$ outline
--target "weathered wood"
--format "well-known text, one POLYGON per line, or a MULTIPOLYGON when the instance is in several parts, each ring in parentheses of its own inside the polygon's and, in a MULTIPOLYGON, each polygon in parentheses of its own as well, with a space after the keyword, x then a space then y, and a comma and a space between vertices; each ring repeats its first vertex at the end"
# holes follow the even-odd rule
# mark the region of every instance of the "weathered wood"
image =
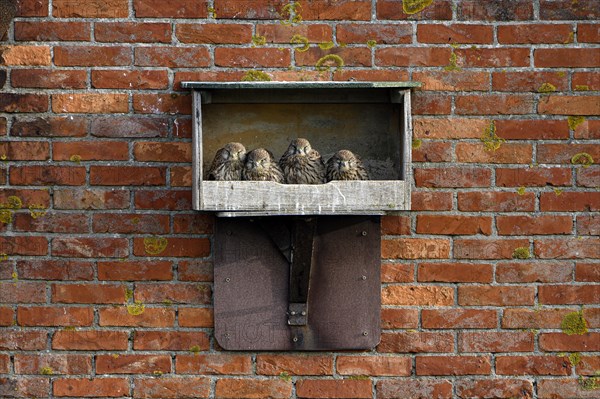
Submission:
POLYGON ((201 101, 202 93, 199 91, 193 91, 193 98, 194 109, 193 116, 193 130, 192 149, 193 153, 192 172, 192 177, 193 181, 192 188, 192 201, 194 209, 202 209, 202 199, 200 194, 202 189, 203 163, 202 138, 202 99, 201 101))

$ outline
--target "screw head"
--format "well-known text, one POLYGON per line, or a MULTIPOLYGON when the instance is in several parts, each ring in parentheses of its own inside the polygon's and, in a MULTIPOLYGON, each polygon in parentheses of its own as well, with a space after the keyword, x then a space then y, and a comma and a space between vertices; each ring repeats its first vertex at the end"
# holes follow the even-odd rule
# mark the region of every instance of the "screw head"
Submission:
POLYGON ((227 236, 231 236, 232 235, 232 231, 228 230, 226 233, 227 236))
POLYGON ((225 282, 229 282, 232 280, 230 278, 226 278, 225 281, 225 282))
POLYGON ((296 313, 295 311, 291 311, 290 314, 291 315, 293 316, 297 314, 296 313))
POLYGON ((302 316, 306 316, 306 312, 304 311, 302 311, 301 314, 302 316))
POLYGON ((366 280, 367 278, 367 277, 363 275, 361 278, 363 279, 361 280, 366 280))
POLYGON ((367 232, 366 231, 362 231, 361 235, 363 236, 367 236, 367 232))
POLYGON ((366 332, 363 332, 363 336, 368 336, 368 332, 364 331, 366 332))
POLYGON ((293 342, 297 342, 298 340, 298 338, 297 337, 293 337, 292 341, 293 339, 293 342))

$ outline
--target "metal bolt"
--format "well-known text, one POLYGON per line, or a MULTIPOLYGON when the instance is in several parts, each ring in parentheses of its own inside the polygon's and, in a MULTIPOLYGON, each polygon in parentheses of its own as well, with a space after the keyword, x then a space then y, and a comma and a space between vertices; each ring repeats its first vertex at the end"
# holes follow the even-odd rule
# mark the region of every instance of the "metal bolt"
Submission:
POLYGON ((297 342, 298 340, 298 338, 297 337, 293 337, 292 341, 293 339, 293 342, 297 342))
POLYGON ((364 331, 366 332, 363 332, 363 336, 368 336, 368 332, 364 331))
POLYGON ((231 281, 231 279, 230 278, 226 278, 225 281, 226 283, 227 281, 227 283, 231 281))
POLYGON ((362 236, 367 236, 367 232, 366 231, 362 231, 361 235, 362 233, 362 236))
POLYGON ((232 231, 228 230, 226 233, 227 236, 231 236, 232 235, 232 231))
POLYGON ((228 333, 227 333, 223 336, 227 339, 229 339, 230 338, 230 334, 228 333))
POLYGON ((291 311, 290 313, 292 316, 296 315, 296 312, 295 311, 291 311))
POLYGON ((367 278, 367 277, 363 275, 362 278, 362 280, 366 280, 367 278))
POLYGON ((306 312, 304 311, 302 311, 301 314, 302 316, 306 316, 306 312))

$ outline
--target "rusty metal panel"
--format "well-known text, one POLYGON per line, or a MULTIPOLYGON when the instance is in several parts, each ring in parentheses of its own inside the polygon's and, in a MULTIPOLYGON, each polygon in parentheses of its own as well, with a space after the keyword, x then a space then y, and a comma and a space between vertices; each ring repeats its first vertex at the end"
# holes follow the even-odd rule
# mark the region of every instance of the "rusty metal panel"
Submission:
POLYGON ((293 217, 270 217, 267 225, 256 218, 217 218, 215 230, 214 292, 215 334, 218 344, 228 350, 325 350, 370 349, 378 344, 380 337, 380 225, 378 216, 319 216, 314 241, 314 252, 310 275, 310 294, 307 306, 308 319, 306 325, 289 325, 290 286, 290 264, 279 248, 286 248, 280 241, 276 242, 264 229, 275 221, 287 225, 293 224, 293 217))

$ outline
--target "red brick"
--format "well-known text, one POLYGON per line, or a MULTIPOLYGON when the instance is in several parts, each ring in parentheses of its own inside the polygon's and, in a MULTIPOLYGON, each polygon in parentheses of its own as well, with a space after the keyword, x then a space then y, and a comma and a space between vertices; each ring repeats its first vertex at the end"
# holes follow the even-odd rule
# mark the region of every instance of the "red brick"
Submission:
MULTIPOLYGON (((371 50, 365 47, 343 47, 324 50, 318 47, 313 47, 305 52, 297 52, 295 56, 296 61, 296 65, 303 66, 317 66, 320 60, 329 55, 335 55, 341 57, 345 66, 371 66, 371 50)), ((339 66, 332 61, 324 64, 321 68, 333 67, 337 68, 339 66)))
POLYGON ((141 238, 134 238, 134 254, 137 256, 155 256, 186 257, 207 257, 210 253, 210 243, 208 239, 204 238, 178 238, 170 237, 165 239, 167 242, 164 250, 158 254, 155 254, 148 250, 148 241, 141 238))
MULTIPOLYGON (((11 135, 23 137, 81 137, 87 135, 88 123, 87 119, 81 117, 65 116, 59 116, 57 117, 50 117, 28 118, 20 117, 14 118, 11 128, 11 135)), ((13 75, 19 70, 12 70, 13 75)))
MULTIPOLYGON (((498 68, 507 67, 529 67, 530 63, 530 55, 529 48, 461 48, 454 51, 457 56, 457 66, 467 68, 478 67, 487 68, 494 67, 498 68)), ((448 65, 448 58, 445 64, 448 65)))
POLYGON ((503 286, 458 286, 458 303, 462 306, 506 306, 533 305, 535 298, 535 287, 503 286))
POLYGON ((56 113, 86 113, 90 114, 99 113, 124 113, 129 111, 129 98, 128 94, 112 94, 104 93, 100 94, 94 93, 74 93, 70 94, 52 94, 52 110, 56 113))
POLYGON ((496 281, 503 283, 530 283, 539 282, 543 283, 562 282, 566 282, 571 281, 573 268, 571 264, 564 262, 543 262, 539 261, 531 262, 520 262, 509 262, 499 263, 496 268, 496 281))
POLYGON ((101 233, 119 233, 123 234, 142 233, 164 234, 169 232, 169 217, 166 215, 144 214, 138 214, 134 213, 128 214, 118 214, 104 213, 102 214, 97 214, 93 216, 93 231, 101 233))
POLYGON ((460 259, 512 259, 515 248, 525 247, 529 248, 529 243, 528 239, 508 239, 504 240, 474 239, 454 239, 454 257, 460 259))
POLYGON ((408 309, 386 308, 381 308, 381 327, 385 329, 408 328, 417 328, 419 323, 419 315, 417 309, 408 309))
POLYGON ((86 88, 87 82, 87 73, 82 70, 57 70, 35 69, 16 69, 11 72, 11 83, 13 87, 52 89, 79 89, 86 88))
POLYGON ((421 314, 423 328, 432 329, 466 329, 473 328, 480 329, 482 328, 493 329, 497 327, 497 312, 493 310, 455 309, 423 309, 421 314))
POLYGON ((369 41, 373 40, 378 44, 407 44, 412 42, 413 27, 409 24, 338 24, 336 28, 336 37, 338 42, 345 43, 356 43, 365 44, 369 41))
POLYGON ((458 192, 458 209, 462 211, 476 211, 499 212, 509 212, 530 211, 534 211, 535 193, 526 193, 523 195, 511 192, 493 192, 458 192))
POLYGON ((174 0, 167 3, 161 0, 134 0, 133 5, 136 18, 207 18, 207 6, 208 2, 205 0, 174 0))
POLYGON ((164 113, 169 114, 191 114, 192 101, 190 96, 186 94, 179 94, 173 93, 171 94, 134 94, 133 99, 133 105, 134 109, 137 113, 150 114, 160 114, 164 113))
POLYGON ((54 64, 57 66, 91 66, 95 67, 102 66, 122 66, 131 64, 131 51, 128 47, 104 46, 59 46, 54 48, 54 64))
POLYGON ((381 235, 410 235, 410 218, 407 216, 384 216, 381 220, 381 235))
POLYGON ((128 15, 128 0, 96 0, 92 3, 84 4, 75 4, 70 0, 57 0, 53 2, 52 16, 56 17, 65 18, 71 17, 78 18, 126 18, 128 15))
POLYGON ((205 351, 209 349, 209 339, 207 334, 201 331, 195 332, 156 331, 140 331, 135 332, 134 341, 134 350, 158 350, 181 351, 189 351, 193 346, 195 350, 205 351))
POLYGON ((448 399, 452 398, 452 383, 446 380, 440 379, 420 379, 383 379, 377 382, 377 397, 383 399, 410 398, 425 398, 448 399))
POLYGON ((95 378, 91 379, 85 378, 72 378, 64 379, 60 378, 53 381, 53 394, 58 397, 69 396, 92 397, 119 397, 127 395, 129 391, 129 381, 125 378, 95 378))
POLYGON ((15 40, 20 41, 89 41, 91 36, 91 31, 90 24, 85 22, 74 22, 34 21, 21 21, 14 24, 14 32, 15 40))
POLYGON ((592 282, 596 282, 600 281, 600 263, 587 263, 577 262, 575 270, 575 280, 578 281, 592 282))
POLYGON ((287 15, 283 9, 283 8, 287 3, 285 0, 257 0, 247 3, 237 1, 215 0, 214 3, 216 18, 239 19, 278 19, 285 20, 289 19, 289 12, 287 15))
POLYGON ((571 285, 554 285, 550 286, 539 286, 539 299, 540 303, 547 304, 561 305, 568 304, 594 304, 600 302, 600 287, 595 285, 579 285, 575 286, 571 285))
POLYGON ((98 117, 93 119, 91 125, 91 135, 98 137, 129 137, 133 138, 152 137, 163 137, 167 135, 168 129, 168 120, 165 118, 154 118, 146 116, 122 116, 98 117))
POLYGON ((600 25, 596 24, 587 24, 579 23, 577 27, 577 36, 578 42, 583 43, 583 42, 590 43, 600 43, 600 25))
POLYGON ((288 399, 292 394, 292 382, 280 380, 265 380, 237 379, 220 379, 216 381, 215 392, 216 397, 226 399, 235 399, 242 397, 249 399, 271 398, 274 399, 288 399))
POLYGON ((587 153, 591 155, 594 160, 600 158, 600 145, 586 144, 539 144, 537 147, 537 161, 541 163, 549 163, 570 164, 573 156, 579 153, 587 153))
POLYGON ((178 355, 176 361, 176 372, 179 374, 194 374, 211 375, 215 374, 232 375, 244 375, 252 373, 252 358, 248 355, 213 354, 201 355, 195 354, 193 355, 178 355))
POLYGON ((85 176, 86 172, 84 167, 43 166, 14 166, 10 168, 10 184, 15 185, 83 185, 85 182, 85 176))
POLYGON ((0 307, 0 326, 9 326, 13 325, 15 312, 14 311, 11 307, 0 307))
POLYGON ((37 160, 41 161, 49 159, 49 142, 31 141, 9 141, 0 143, 0 153, 4 155, 7 161, 16 161, 37 160))
POLYGON ((0 350, 21 351, 41 350, 46 349, 47 332, 43 331, 17 331, 5 330, 0 336, 0 350))
POLYGON ((57 142, 53 144, 53 159, 60 161, 72 160, 72 157, 77 156, 79 161, 100 160, 128 160, 128 143, 123 141, 103 141, 99 142, 87 141, 79 141, 75 142, 57 142))
MULTIPOLYGON (((485 129, 489 127, 490 122, 489 120, 465 118, 426 118, 420 117, 413 120, 414 130, 414 134, 416 138, 447 139, 480 138, 483 134, 485 129)), ((414 72, 415 80, 418 73, 414 72)), ((502 121, 496 121, 497 124, 502 121)))
POLYGON ((130 195, 128 191, 93 189, 76 190, 72 189, 54 190, 54 209, 75 209, 84 210, 113 209, 123 209, 129 207, 129 199, 130 195))
POLYGON ((424 210, 439 211, 452 209, 452 194, 448 192, 417 192, 413 191, 411 194, 411 209, 414 211, 424 210))
POLYGON ((419 187, 431 187, 435 188, 446 187, 450 188, 463 187, 490 187, 491 173, 489 169, 470 167, 447 167, 445 168, 432 168, 414 169, 416 186, 419 187))
POLYGON ((358 69, 343 69, 341 70, 337 70, 333 72, 333 80, 338 81, 347 81, 351 80, 362 81, 405 81, 409 80, 407 70, 375 69, 366 69, 362 70, 358 69))
POLYGON ((499 163, 522 164, 530 164, 532 160, 533 149, 531 144, 515 144, 513 143, 503 144, 496 150, 491 151, 486 149, 481 143, 458 143, 455 150, 458 162, 473 163, 499 163))
POLYGON ((172 33, 171 24, 165 23, 145 23, 123 22, 99 22, 95 24, 94 33, 96 41, 113 43, 117 42, 136 43, 170 43, 172 33))
POLYGON ((126 350, 128 345, 128 332, 122 331, 58 331, 54 333, 52 341, 52 349, 57 350, 126 350))
POLYGON ((20 326, 91 326, 94 317, 92 308, 72 307, 45 307, 19 307, 17 311, 17 321, 20 326))
POLYGON ((498 356, 496 359, 496 373, 503 375, 571 375, 571 365, 567 357, 549 356, 498 356))
POLYGON ((16 3, 17 9, 17 16, 24 17, 48 16, 48 0, 22 0, 16 3))
POLYGON ((446 239, 403 238, 399 239, 388 239, 383 241, 381 249, 383 259, 443 259, 449 257, 450 249, 450 242, 446 239))
POLYGON ((52 244, 52 255, 60 257, 82 257, 86 258, 107 257, 119 258, 126 257, 129 253, 127 238, 107 238, 85 237, 58 237, 53 239, 52 244))
POLYGON ((61 303, 85 303, 116 304, 125 302, 125 286, 121 285, 95 284, 88 283, 84 284, 52 284, 52 302, 61 303))
POLYGON ((181 281, 200 281, 209 282, 213 281, 213 266, 212 262, 208 261, 198 260, 186 261, 182 260, 178 262, 178 279, 181 281))
POLYGON ((545 167, 541 168, 496 168, 496 185, 499 187, 535 187, 556 186, 567 186, 571 185, 571 170, 567 168, 560 168, 545 167))
POLYGON ((564 44, 572 41, 572 34, 573 30, 571 25, 565 24, 521 24, 519 25, 506 25, 498 27, 498 42, 504 44, 542 44, 549 43, 564 44))
POLYGON ((500 137, 507 139, 515 140, 523 139, 527 140, 532 139, 569 139, 569 130, 568 125, 564 121, 556 120, 512 120, 495 120, 496 132, 500 137))
POLYGON ((375 50, 375 62, 377 66, 444 66, 448 65, 451 53, 451 49, 447 48, 441 48, 437 47, 425 48, 420 47, 406 48, 387 47, 381 48, 375 50))
POLYGON ((285 373, 292 375, 331 375, 333 372, 333 357, 329 356, 284 355, 265 355, 259 354, 256 359, 256 373, 260 375, 267 375, 276 376, 285 373))
POLYGON ((561 379, 545 379, 539 380, 537 384, 538 396, 541 399, 553 399, 558 397, 563 398, 592 399, 597 398, 597 390, 587 390, 582 387, 581 381, 574 378, 565 378, 561 379))
POLYGON ((562 234, 571 234, 573 227, 572 216, 543 215, 541 216, 496 216, 496 222, 499 235, 539 235, 562 234))
POLYGON ((587 237, 579 239, 574 238, 564 239, 553 239, 535 240, 534 246, 535 248, 535 255, 540 258, 561 259, 575 259, 596 258, 600 258, 600 237, 587 237))
POLYGON ((409 357, 357 356, 338 356, 336 364, 337 372, 342 375, 358 375, 381 376, 411 376, 412 362, 409 357))
POLYGON ((472 95, 459 95, 456 99, 456 113, 470 115, 485 115, 496 114, 503 115, 526 114, 532 113, 534 103, 533 98, 529 95, 508 95, 502 94, 500 95, 488 95, 484 96, 472 95))
POLYGON ((598 4, 593 0, 579 0, 575 3, 569 0, 542 0, 540 3, 540 19, 559 20, 575 20, 598 19, 600 15, 596 6, 598 4))
POLYGON ((60 259, 49 260, 38 259, 34 260, 19 260, 16 265, 18 275, 20 279, 49 280, 61 280, 65 281, 72 280, 92 280, 94 272, 92 262, 82 261, 72 261, 60 259))
POLYGON ((6 237, 0 237, 0 252, 9 255, 16 255, 35 256, 46 255, 48 243, 47 238, 43 237, 21 236, 8 236, 6 237))
POLYGON ((385 263, 381 265, 381 282, 414 282, 414 266, 410 264, 396 263, 385 263))
POLYGON ((591 215, 581 215, 577 216, 577 231, 578 235, 600 235, 600 216, 593 214, 591 215))
POLYGON ((43 377, 35 377, 9 376, 7 377, 0 378, 0 395, 5 398, 8 397, 12 398, 16 397, 23 398, 42 397, 47 395, 50 390, 50 380, 47 376, 43 377))
MULTIPOLYGON (((281 43, 290 44, 292 37, 295 35, 306 37, 310 43, 319 43, 328 42, 332 40, 333 31, 331 26, 324 24, 302 24, 291 26, 284 25, 280 24, 262 24, 256 25, 256 31, 257 35, 264 36, 267 43, 281 43)), ((338 32, 343 25, 338 25, 338 32)))
POLYGON ((144 285, 138 284, 135 291, 135 299, 145 303, 164 303, 166 299, 174 303, 195 304, 211 304, 211 290, 210 285, 206 284, 178 283, 177 285, 160 283, 149 283, 144 285))
POLYGON ((212 328, 214 325, 214 318, 213 314, 212 309, 208 308, 185 308, 179 307, 178 312, 178 319, 180 327, 201 327, 212 328))
MULTIPOLYGON (((485 91, 489 90, 490 84, 489 73, 485 72, 477 72, 465 70, 450 73, 438 71, 418 72, 413 72, 413 80, 418 81, 422 83, 421 90, 440 91, 485 91)), ((467 126, 453 126, 452 131, 464 131, 467 126)), ((465 122, 473 124, 481 121, 469 119, 464 119, 465 122)), ((435 119, 431 123, 443 123, 443 120, 435 119)), ((445 135, 451 132, 444 132, 445 135)))
POLYGON ((541 114, 578 115, 595 115, 600 107, 600 96, 548 96, 540 99, 538 107, 538 112, 541 114))
POLYGON ((133 397, 140 398, 157 398, 168 399, 191 398, 208 398, 210 393, 210 379, 203 377, 170 377, 136 379, 133 397))
POLYGON ((419 282, 470 282, 491 283, 493 275, 492 265, 488 264, 458 263, 420 263, 418 267, 418 274, 417 278, 419 282))
POLYGON ((343 398, 347 399, 356 398, 372 398, 372 384, 371 380, 352 380, 348 379, 344 380, 315 380, 301 380, 296 383, 297 395, 302 398, 343 398))
POLYGON ((0 98, 0 112, 14 113, 37 112, 46 112, 48 109, 48 95, 44 94, 30 94, 4 93, 0 98))
POLYGON ((211 215, 195 213, 196 214, 185 214, 175 215, 173 219, 173 233, 192 234, 208 234, 212 233, 214 219, 211 215))
POLYGON ((577 367, 577 373, 580 375, 594 376, 596 370, 600 369, 600 357, 596 356, 581 356, 581 360, 577 367))
POLYGON ((403 7, 402 0, 381 0, 376 3, 377 11, 377 18, 380 19, 403 20, 407 19, 414 20, 424 20, 428 21, 433 20, 452 20, 452 6, 451 1, 446 0, 436 1, 431 4, 419 12, 412 14, 408 14, 404 12, 403 7))
POLYGON ((47 301, 45 299, 46 295, 46 287, 45 283, 31 282, 22 282, 9 283, 2 283, 3 288, 0 294, 0 303, 43 303, 47 301))
POLYGON ((494 0, 482 0, 475 2, 461 2, 457 8, 458 19, 463 20, 505 21, 528 20, 533 19, 533 6, 529 0, 515 0, 508 5, 499 3, 494 0))
POLYGON ((300 10, 303 20, 371 20, 371 2, 364 0, 353 1, 351 0, 340 0, 332 4, 331 0, 314 0, 303 4, 300 10))
POLYGON ((167 355, 137 355, 121 354, 117 356, 100 354, 96 356, 96 374, 148 374, 158 372, 167 373, 171 371, 171 357, 167 355))
POLYGON ((598 188, 600 185, 600 167, 592 167, 590 168, 585 168, 577 170, 577 185, 583 187, 598 188))
POLYGON ((175 309, 154 308, 144 307, 142 314, 131 314, 129 308, 127 306, 123 307, 100 309, 99 314, 99 326, 121 326, 144 327, 153 327, 158 328, 173 327, 175 319, 175 309))
POLYGON ((459 352, 534 352, 534 341, 535 335, 531 332, 478 332, 460 332, 458 337, 459 347, 459 352))
POLYGON ((281 50, 274 48, 223 48, 219 47, 215 49, 215 65, 223 67, 243 67, 247 68, 252 67, 286 67, 290 65, 291 59, 291 55, 289 49, 281 50))
POLYGON ((134 156, 137 161, 152 162, 186 162, 188 163, 192 161, 192 153, 191 143, 175 143, 153 142, 138 142, 134 144, 134 156))
POLYGON ((177 191, 173 190, 168 191, 162 190, 154 190, 150 191, 137 191, 135 194, 135 205, 136 209, 149 209, 172 210, 183 210, 188 211, 191 207, 192 198, 190 189, 186 191, 180 190, 177 191))
POLYGON ((10 45, 8 46, 2 46, 0 53, 0 65, 7 66, 48 66, 51 64, 52 60, 49 46, 37 46, 15 45, 10 45))
POLYGON ((491 373, 491 369, 490 358, 485 356, 416 356, 416 375, 487 375, 491 373))
POLYGON ((596 91, 600 90, 600 73, 594 72, 576 72, 572 74, 572 80, 571 84, 572 90, 579 91, 596 91))
POLYGON ((450 143, 425 141, 420 144, 419 148, 412 148, 412 158, 413 162, 450 162, 452 159, 452 149, 450 143))
POLYGON ((15 372, 19 374, 41 374, 42 369, 48 367, 52 370, 53 374, 91 374, 92 366, 91 356, 86 355, 62 354, 44 354, 40 355, 18 354, 15 357, 15 372))
POLYGON ((563 192, 556 196, 556 193, 541 193, 540 200, 540 211, 595 211, 600 210, 600 193, 594 192, 563 192))
POLYGON ((442 332, 394 332, 392 333, 383 333, 379 345, 376 347, 378 352, 386 353, 390 352, 395 353, 450 352, 454 351, 454 339, 452 333, 442 332))
POLYGON ((212 24, 178 24, 176 28, 176 35, 180 42, 185 43, 216 44, 243 44, 252 42, 252 25, 248 24, 212 24))
POLYGON ((149 280, 170 280, 173 278, 172 263, 168 261, 126 261, 124 262, 119 261, 115 262, 98 262, 98 280, 105 280, 142 281, 149 280))
MULTIPOLYGON (((539 92, 544 84, 550 84, 554 86, 556 91, 568 91, 568 77, 559 75, 553 72, 537 72, 496 72, 492 74, 493 86, 493 90, 516 92, 539 92)), ((531 121, 530 119, 529 124, 537 123, 544 124, 560 123, 557 121, 531 121)), ((514 122, 509 120, 505 120, 496 122, 510 123, 514 122)), ((544 132, 534 131, 529 134, 539 134, 544 132)))
POLYGON ((419 91, 414 93, 412 101, 413 111, 414 115, 424 115, 435 114, 439 115, 443 114, 445 115, 451 113, 451 96, 444 94, 419 91))
POLYGON ((143 186, 164 185, 166 182, 166 169, 162 167, 146 167, 124 166, 90 166, 90 184, 95 185, 134 185, 143 186))
POLYGON ((382 288, 382 302, 384 305, 407 306, 451 306, 454 302, 454 291, 451 287, 428 286, 416 286, 394 285, 389 285, 382 288))
POLYGON ((596 52, 581 48, 546 48, 542 49, 536 49, 534 53, 534 58, 535 66, 539 68, 546 67, 554 68, 559 67, 579 68, 590 67, 596 67, 600 66, 600 56, 596 52))
POLYGON ((558 309, 548 308, 545 307, 539 310, 519 309, 505 309, 503 313, 502 324, 502 328, 507 329, 533 329, 560 328, 562 321, 567 314, 574 311, 573 309, 556 308, 558 309))
POLYGON ((541 351, 563 351, 576 352, 583 351, 585 352, 600 351, 600 333, 595 333, 591 332, 583 335, 569 335, 562 333, 541 333, 539 337, 539 346, 541 351))
POLYGON ((422 43, 433 43, 444 44, 465 43, 469 44, 480 43, 492 43, 493 35, 493 30, 492 26, 468 24, 453 24, 449 25, 435 24, 417 25, 417 40, 422 43))
POLYGON ((484 380, 459 380, 457 383, 457 393, 459 398, 483 398, 491 396, 498 398, 509 398, 520 397, 522 398, 533 397, 533 382, 526 380, 504 379, 486 379, 484 380))
POLYGON ((124 70, 92 70, 92 86, 95 88, 110 88, 143 90, 148 89, 166 89, 168 86, 168 75, 167 71, 161 70, 124 71, 124 70))
POLYGON ((176 68, 205 67, 209 66, 210 58, 208 50, 202 47, 164 47, 141 47, 135 48, 135 66, 142 66, 167 67, 176 68))

